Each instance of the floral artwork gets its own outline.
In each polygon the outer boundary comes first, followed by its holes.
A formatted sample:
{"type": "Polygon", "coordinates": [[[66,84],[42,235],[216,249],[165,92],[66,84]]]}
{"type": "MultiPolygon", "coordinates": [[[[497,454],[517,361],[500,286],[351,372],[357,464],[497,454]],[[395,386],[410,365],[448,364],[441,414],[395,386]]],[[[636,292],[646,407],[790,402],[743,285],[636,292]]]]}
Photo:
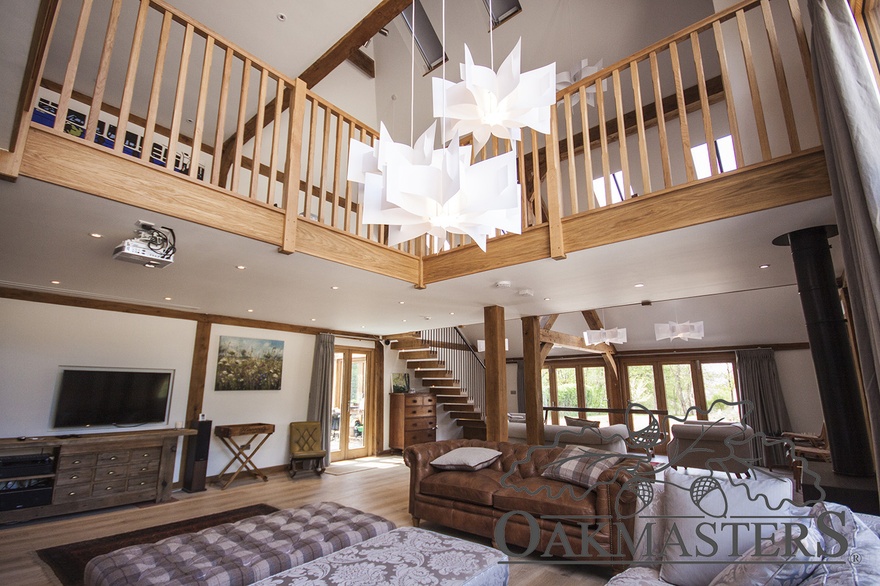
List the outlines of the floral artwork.
{"type": "Polygon", "coordinates": [[[284,342],[282,341],[220,336],[215,386],[215,391],[254,390],[281,390],[281,384],[284,342]]]}

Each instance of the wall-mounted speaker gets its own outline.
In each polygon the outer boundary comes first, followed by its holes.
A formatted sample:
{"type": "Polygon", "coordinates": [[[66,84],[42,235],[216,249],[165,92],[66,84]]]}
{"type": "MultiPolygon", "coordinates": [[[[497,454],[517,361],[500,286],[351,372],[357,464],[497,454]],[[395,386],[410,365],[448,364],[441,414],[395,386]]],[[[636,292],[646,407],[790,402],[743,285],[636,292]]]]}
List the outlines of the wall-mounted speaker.
{"type": "Polygon", "coordinates": [[[190,436],[186,455],[183,488],[184,492],[197,492],[206,490],[206,477],[212,425],[212,420],[195,421],[189,426],[197,431],[196,435],[190,436]]]}

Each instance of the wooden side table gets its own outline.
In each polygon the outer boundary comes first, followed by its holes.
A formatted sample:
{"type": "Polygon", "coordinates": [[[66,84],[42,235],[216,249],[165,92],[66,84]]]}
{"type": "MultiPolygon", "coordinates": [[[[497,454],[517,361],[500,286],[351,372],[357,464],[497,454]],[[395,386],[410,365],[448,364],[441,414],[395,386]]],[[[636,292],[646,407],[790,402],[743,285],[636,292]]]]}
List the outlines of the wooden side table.
{"type": "Polygon", "coordinates": [[[225,490],[243,470],[248,470],[253,473],[255,477],[261,478],[265,483],[269,478],[253,463],[252,459],[275,429],[275,424],[257,423],[229,425],[215,427],[215,434],[233,454],[232,459],[218,475],[217,482],[221,484],[221,490],[225,490]],[[237,462],[239,463],[237,470],[223,484],[223,476],[230,467],[237,462]],[[251,445],[260,435],[264,436],[248,456],[246,450],[251,449],[251,445]],[[240,444],[236,441],[235,436],[250,436],[248,440],[240,444]]]}

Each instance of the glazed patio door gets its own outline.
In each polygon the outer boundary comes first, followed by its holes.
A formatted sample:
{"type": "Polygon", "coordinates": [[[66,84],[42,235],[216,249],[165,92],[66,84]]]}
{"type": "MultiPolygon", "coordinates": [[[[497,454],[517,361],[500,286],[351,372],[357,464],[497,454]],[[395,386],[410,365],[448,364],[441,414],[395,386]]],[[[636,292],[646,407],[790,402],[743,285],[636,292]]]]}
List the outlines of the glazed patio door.
{"type": "Polygon", "coordinates": [[[372,436],[371,424],[374,419],[369,411],[370,405],[368,389],[370,379],[369,366],[372,361],[372,351],[359,348],[347,348],[336,346],[335,357],[331,419],[331,460],[336,461],[361,457],[369,455],[367,438],[372,436]]]}

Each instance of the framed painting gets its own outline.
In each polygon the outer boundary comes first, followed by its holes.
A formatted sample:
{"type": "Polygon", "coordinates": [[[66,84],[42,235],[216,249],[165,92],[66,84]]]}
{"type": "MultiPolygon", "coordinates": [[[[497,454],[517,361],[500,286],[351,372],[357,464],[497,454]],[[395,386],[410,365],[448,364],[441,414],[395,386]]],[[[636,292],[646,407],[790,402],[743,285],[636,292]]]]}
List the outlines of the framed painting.
{"type": "Polygon", "coordinates": [[[220,336],[218,358],[215,382],[215,391],[272,390],[281,390],[281,385],[284,343],[283,341],[224,336],[220,336]]]}

